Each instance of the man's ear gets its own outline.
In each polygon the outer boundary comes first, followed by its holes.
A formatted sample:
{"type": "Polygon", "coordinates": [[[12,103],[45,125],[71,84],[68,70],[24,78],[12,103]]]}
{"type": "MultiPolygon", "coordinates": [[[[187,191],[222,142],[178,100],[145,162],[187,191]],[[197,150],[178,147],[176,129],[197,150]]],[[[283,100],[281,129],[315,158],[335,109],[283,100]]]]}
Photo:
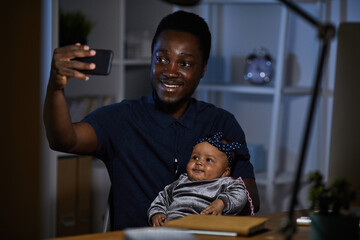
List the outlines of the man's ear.
{"type": "Polygon", "coordinates": [[[201,77],[202,79],[206,71],[207,65],[208,64],[205,64],[202,69],[201,77]]]}
{"type": "Polygon", "coordinates": [[[226,167],[221,177],[225,177],[229,176],[231,171],[230,167],[226,167]]]}

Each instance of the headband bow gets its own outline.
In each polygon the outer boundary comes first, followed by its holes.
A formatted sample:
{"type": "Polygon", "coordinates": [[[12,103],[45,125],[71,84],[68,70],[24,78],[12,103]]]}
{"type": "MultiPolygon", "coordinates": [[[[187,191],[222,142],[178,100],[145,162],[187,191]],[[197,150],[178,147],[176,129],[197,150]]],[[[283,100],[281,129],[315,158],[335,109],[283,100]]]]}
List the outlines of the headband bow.
{"type": "Polygon", "coordinates": [[[241,144],[237,142],[233,142],[228,144],[221,142],[221,140],[223,136],[222,132],[219,132],[214,135],[210,137],[205,137],[198,140],[195,145],[199,143],[207,141],[208,142],[226,154],[229,162],[229,166],[231,167],[232,163],[232,156],[231,151],[238,149],[241,147],[241,144]]]}

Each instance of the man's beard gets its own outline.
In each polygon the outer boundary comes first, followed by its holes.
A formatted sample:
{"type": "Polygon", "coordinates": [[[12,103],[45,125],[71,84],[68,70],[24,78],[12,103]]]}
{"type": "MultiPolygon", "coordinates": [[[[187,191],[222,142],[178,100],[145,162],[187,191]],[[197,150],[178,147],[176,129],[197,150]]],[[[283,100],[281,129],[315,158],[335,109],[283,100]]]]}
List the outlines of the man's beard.
{"type": "Polygon", "coordinates": [[[177,101],[173,102],[165,102],[160,99],[155,89],[154,88],[152,93],[154,101],[164,110],[167,112],[175,111],[179,108],[185,103],[189,101],[191,98],[191,96],[187,98],[182,98],[177,101]]]}

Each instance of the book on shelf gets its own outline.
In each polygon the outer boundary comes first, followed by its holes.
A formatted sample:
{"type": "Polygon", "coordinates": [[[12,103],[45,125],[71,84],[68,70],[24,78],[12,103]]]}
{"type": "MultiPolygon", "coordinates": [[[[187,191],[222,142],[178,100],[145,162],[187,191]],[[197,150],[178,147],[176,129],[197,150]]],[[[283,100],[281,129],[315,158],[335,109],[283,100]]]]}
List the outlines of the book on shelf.
{"type": "Polygon", "coordinates": [[[191,233],[196,234],[209,234],[213,235],[234,236],[249,236],[257,233],[265,229],[265,223],[268,219],[267,218],[250,216],[236,216],[214,215],[201,215],[193,214],[177,219],[172,220],[165,223],[165,227],[178,228],[186,230],[191,233]]]}

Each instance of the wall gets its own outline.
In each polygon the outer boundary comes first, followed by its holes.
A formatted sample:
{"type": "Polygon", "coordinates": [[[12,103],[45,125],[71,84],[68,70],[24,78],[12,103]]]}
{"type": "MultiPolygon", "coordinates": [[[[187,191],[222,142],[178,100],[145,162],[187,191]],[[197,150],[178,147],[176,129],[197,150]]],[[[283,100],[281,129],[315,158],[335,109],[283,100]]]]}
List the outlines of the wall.
{"type": "MultiPolygon", "coordinates": [[[[89,19],[95,23],[95,25],[88,38],[89,47],[101,49],[111,49],[114,53],[114,59],[119,59],[120,35],[120,14],[119,16],[120,8],[120,1],[112,0],[101,1],[101,5],[99,5],[100,1],[96,0],[81,0],[73,1],[61,0],[59,3],[59,8],[66,12],[71,12],[81,10],[89,19]]],[[[120,87],[119,72],[120,71],[119,66],[114,65],[109,76],[90,76],[90,80],[86,82],[79,81],[75,79],[71,80],[65,89],[65,95],[70,96],[105,95],[113,96],[117,96],[120,87]]]]}
{"type": "Polygon", "coordinates": [[[0,206],[1,220],[1,239],[41,239],[42,233],[42,202],[41,178],[42,174],[41,143],[41,67],[41,14],[42,0],[29,1],[21,0],[19,1],[0,1],[0,15],[2,36],[1,81],[2,92],[0,99],[2,112],[0,120],[1,132],[1,143],[2,163],[0,176],[1,192],[1,202],[0,206]]]}

